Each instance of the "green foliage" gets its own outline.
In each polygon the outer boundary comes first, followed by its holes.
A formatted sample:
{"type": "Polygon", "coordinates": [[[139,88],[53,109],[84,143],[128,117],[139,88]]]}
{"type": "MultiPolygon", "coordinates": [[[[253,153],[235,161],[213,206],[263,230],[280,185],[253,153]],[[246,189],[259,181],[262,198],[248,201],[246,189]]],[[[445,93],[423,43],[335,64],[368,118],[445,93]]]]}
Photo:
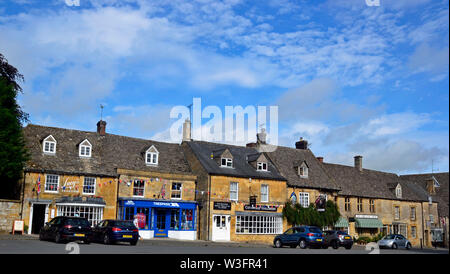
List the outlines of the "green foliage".
{"type": "Polygon", "coordinates": [[[372,237],[366,236],[361,236],[357,238],[354,237],[354,242],[360,244],[366,244],[372,242],[377,242],[382,239],[385,235],[382,233],[380,233],[372,237]]]}
{"type": "Polygon", "coordinates": [[[28,157],[25,146],[22,129],[21,120],[23,118],[21,110],[16,101],[17,92],[14,88],[14,85],[4,77],[0,75],[0,185],[0,198],[17,199],[19,194],[19,182],[22,177],[25,163],[27,161],[28,157]]]}
{"type": "Polygon", "coordinates": [[[289,224],[294,225],[308,225],[315,226],[319,227],[332,226],[339,220],[340,214],[336,204],[332,201],[327,201],[325,209],[323,212],[317,211],[313,203],[307,208],[302,207],[301,205],[297,203],[293,205],[291,202],[287,202],[284,207],[282,213],[284,218],[286,218],[289,224]]]}

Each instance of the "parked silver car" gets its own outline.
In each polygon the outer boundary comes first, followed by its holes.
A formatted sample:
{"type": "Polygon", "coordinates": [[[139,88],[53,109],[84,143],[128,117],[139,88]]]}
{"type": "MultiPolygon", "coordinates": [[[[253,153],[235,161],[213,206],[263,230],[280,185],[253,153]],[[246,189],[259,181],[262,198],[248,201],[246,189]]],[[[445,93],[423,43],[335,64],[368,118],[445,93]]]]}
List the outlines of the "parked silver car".
{"type": "Polygon", "coordinates": [[[398,234],[391,234],[384,236],[378,243],[377,241],[379,248],[393,248],[391,249],[403,248],[410,249],[412,246],[409,240],[402,235],[398,234]]]}

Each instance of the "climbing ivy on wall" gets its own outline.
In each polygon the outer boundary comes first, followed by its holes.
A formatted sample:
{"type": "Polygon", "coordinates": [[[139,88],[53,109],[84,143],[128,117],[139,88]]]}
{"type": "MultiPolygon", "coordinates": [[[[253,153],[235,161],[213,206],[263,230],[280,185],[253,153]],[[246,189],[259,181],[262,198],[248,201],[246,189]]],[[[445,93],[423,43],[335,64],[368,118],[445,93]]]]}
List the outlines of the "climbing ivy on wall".
{"type": "Polygon", "coordinates": [[[329,226],[332,227],[338,220],[340,216],[340,213],[337,206],[334,202],[329,200],[326,203],[325,211],[318,211],[314,206],[314,204],[310,204],[310,206],[306,208],[302,207],[299,203],[292,204],[291,202],[286,202],[282,212],[284,218],[286,218],[289,224],[293,226],[300,225],[307,225],[321,227],[329,226]]]}

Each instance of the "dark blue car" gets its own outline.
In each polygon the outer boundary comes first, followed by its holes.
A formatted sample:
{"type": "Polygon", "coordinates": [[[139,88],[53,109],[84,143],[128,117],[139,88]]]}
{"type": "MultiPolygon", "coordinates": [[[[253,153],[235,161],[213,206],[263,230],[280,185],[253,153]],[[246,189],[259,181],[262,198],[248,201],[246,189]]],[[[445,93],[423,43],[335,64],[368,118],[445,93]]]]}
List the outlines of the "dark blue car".
{"type": "Polygon", "coordinates": [[[311,226],[301,226],[295,227],[289,229],[282,234],[278,235],[274,238],[274,245],[276,248],[280,248],[286,245],[294,248],[298,246],[303,249],[307,247],[321,247],[323,244],[323,234],[321,230],[317,227],[311,226]]]}
{"type": "Polygon", "coordinates": [[[136,245],[139,239],[139,235],[138,228],[134,225],[132,221],[116,220],[103,220],[97,225],[92,229],[92,241],[97,241],[102,242],[105,244],[112,244],[118,242],[128,242],[132,245],[136,245]]]}

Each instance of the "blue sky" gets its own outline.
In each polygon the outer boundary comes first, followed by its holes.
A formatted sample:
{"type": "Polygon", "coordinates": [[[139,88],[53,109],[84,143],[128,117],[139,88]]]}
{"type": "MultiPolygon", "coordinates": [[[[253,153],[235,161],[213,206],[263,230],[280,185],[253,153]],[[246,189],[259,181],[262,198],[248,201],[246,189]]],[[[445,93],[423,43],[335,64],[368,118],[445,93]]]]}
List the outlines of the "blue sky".
{"type": "Polygon", "coordinates": [[[168,116],[172,106],[192,104],[193,97],[201,97],[203,106],[214,105],[222,109],[226,106],[279,106],[279,144],[292,147],[301,136],[309,141],[313,152],[328,162],[352,165],[354,155],[363,155],[364,167],[399,173],[431,172],[433,162],[435,171],[448,171],[449,161],[449,2],[439,0],[380,0],[380,6],[367,6],[365,0],[290,1],[286,0],[249,1],[237,0],[220,1],[204,0],[191,1],[163,0],[80,0],[80,6],[68,6],[65,0],[1,0],[0,5],[0,52],[25,76],[24,91],[18,100],[35,124],[94,131],[100,116],[100,104],[105,105],[103,118],[108,122],[107,131],[116,134],[167,141],[169,128],[174,121],[168,116]]]}

